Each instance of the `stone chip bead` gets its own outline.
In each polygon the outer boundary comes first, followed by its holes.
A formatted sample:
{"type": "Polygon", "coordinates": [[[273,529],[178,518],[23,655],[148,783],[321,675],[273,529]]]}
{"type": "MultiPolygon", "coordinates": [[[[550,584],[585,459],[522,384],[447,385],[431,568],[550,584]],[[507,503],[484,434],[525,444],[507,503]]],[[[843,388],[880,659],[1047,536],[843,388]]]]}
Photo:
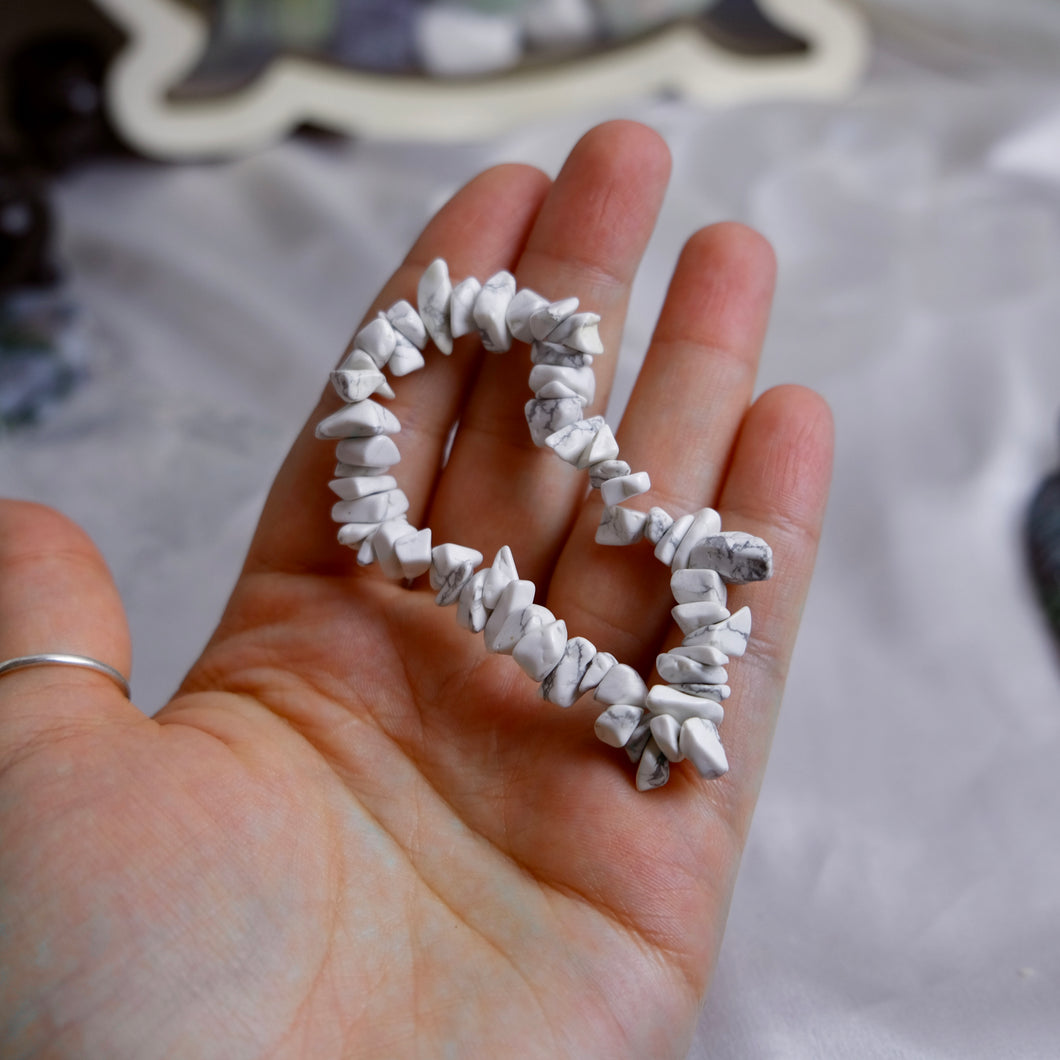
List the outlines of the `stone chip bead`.
{"type": "Polygon", "coordinates": [[[651,790],[663,786],[668,782],[670,773],[669,761],[660,748],[653,736],[649,736],[640,758],[636,779],[637,789],[641,791],[651,790]]]}
{"type": "Polygon", "coordinates": [[[342,439],[336,447],[336,455],[339,461],[348,465],[361,467],[387,469],[401,461],[400,453],[393,439],[387,435],[374,435],[362,437],[342,439]]]}
{"type": "Polygon", "coordinates": [[[626,664],[620,663],[609,669],[597,686],[593,697],[598,701],[610,705],[624,703],[641,706],[645,704],[648,691],[647,686],[636,670],[626,664]]]}
{"type": "Polygon", "coordinates": [[[691,523],[682,535],[671,562],[672,569],[677,570],[691,565],[690,558],[693,548],[703,540],[720,531],[721,523],[720,515],[713,508],[703,508],[694,513],[691,523]]]}
{"type": "Polygon", "coordinates": [[[727,583],[745,583],[768,579],[772,573],[772,551],[768,544],[761,539],[749,534],[740,532],[725,532],[710,536],[696,543],[691,553],[689,566],[702,567],[716,570],[727,583]]]}
{"type": "Polygon", "coordinates": [[[423,273],[418,284],[417,297],[420,317],[425,328],[438,350],[445,355],[451,354],[453,347],[453,337],[450,327],[449,318],[452,289],[447,263],[440,258],[434,260],[423,273]]]}
{"type": "Polygon", "coordinates": [[[551,624],[556,621],[555,615],[544,605],[531,603],[521,610],[517,610],[510,614],[497,631],[491,635],[487,634],[487,650],[501,654],[512,654],[520,641],[535,629],[551,624]]]}
{"type": "Polygon", "coordinates": [[[433,547],[431,555],[431,564],[429,570],[429,582],[432,589],[436,591],[440,590],[446,579],[453,570],[469,562],[474,568],[481,564],[483,557],[479,551],[461,545],[446,543],[433,547]]]}
{"type": "Polygon", "coordinates": [[[720,704],[715,700],[688,694],[669,685],[654,685],[648,690],[645,700],[648,710],[653,714],[667,714],[682,722],[694,717],[705,717],[716,723],[720,723],[724,716],[724,711],[720,704]]]}
{"type": "Polygon", "coordinates": [[[403,577],[402,566],[396,555],[396,545],[402,540],[413,537],[417,530],[402,516],[382,523],[372,537],[371,542],[375,560],[385,576],[395,579],[403,577]]]}
{"type": "MultiPolygon", "coordinates": [[[[358,331],[353,339],[353,352],[347,360],[349,361],[357,351],[362,351],[368,356],[375,367],[380,369],[386,365],[396,346],[396,332],[385,316],[379,315],[358,331]]],[[[340,368],[353,367],[344,361],[340,368]]]]}
{"type": "Polygon", "coordinates": [[[581,696],[580,685],[581,681],[596,652],[595,646],[585,638],[580,636],[568,639],[562,656],[555,667],[543,680],[541,686],[541,697],[562,707],[569,707],[581,696]]]}
{"type": "Polygon", "coordinates": [[[691,718],[682,725],[679,745],[682,753],[692,764],[703,779],[712,779],[723,775],[728,772],[729,766],[725,752],[720,740],[717,726],[711,721],[701,718],[691,718]]]}
{"type": "Polygon", "coordinates": [[[508,307],[516,293],[516,282],[514,276],[506,271],[500,271],[485,281],[477,297],[473,310],[473,317],[479,329],[483,345],[488,350],[494,352],[505,352],[511,347],[511,334],[508,329],[506,317],[508,307]]]}
{"type": "Polygon", "coordinates": [[[625,747],[636,730],[644,714],[644,708],[627,704],[616,704],[609,707],[599,715],[595,722],[594,731],[598,738],[607,745],[617,748],[625,747]]]}
{"type": "Polygon", "coordinates": [[[647,517],[645,513],[622,507],[606,507],[603,512],[595,537],[597,543],[603,545],[624,546],[632,544],[641,539],[647,517]]]}
{"type": "Polygon", "coordinates": [[[533,603],[536,589],[532,581],[517,578],[504,587],[487,621],[484,631],[484,638],[487,650],[493,652],[497,650],[493,645],[498,639],[506,621],[514,614],[520,613],[533,603]]]}
{"type": "Polygon", "coordinates": [[[377,475],[373,476],[352,476],[333,479],[329,484],[329,488],[342,500],[356,500],[368,495],[398,488],[397,480],[392,476],[386,475],[377,475]]]}
{"type": "Polygon", "coordinates": [[[514,660],[529,677],[536,682],[541,682],[551,673],[563,657],[567,642],[567,628],[564,620],[559,619],[529,631],[515,644],[512,653],[514,660]]]}
{"type": "Polygon", "coordinates": [[[580,419],[584,404],[577,396],[541,399],[535,398],[527,402],[524,408],[527,421],[535,445],[544,446],[548,437],[562,428],[580,419]]]}
{"type": "Polygon", "coordinates": [[[380,523],[392,519],[408,510],[409,500],[401,489],[391,489],[380,493],[375,493],[350,501],[339,501],[332,507],[332,519],[337,522],[346,523],[357,522],[380,523]]]}
{"type": "Polygon", "coordinates": [[[469,277],[453,287],[450,299],[450,332],[454,339],[478,331],[474,318],[474,306],[481,289],[481,284],[475,277],[469,277]]]}
{"type": "Polygon", "coordinates": [[[649,491],[651,487],[650,478],[647,472],[642,471],[609,479],[601,485],[600,492],[605,505],[612,506],[618,505],[631,498],[649,491]]]}
{"type": "Polygon", "coordinates": [[[673,716],[665,714],[652,715],[649,722],[652,736],[660,749],[669,761],[674,763],[680,762],[685,756],[678,745],[682,726],[673,716]]]}
{"type": "Polygon", "coordinates": [[[346,406],[322,420],[316,427],[316,436],[321,439],[340,439],[394,434],[400,432],[400,422],[389,410],[370,399],[366,399],[346,406]]]}
{"type": "Polygon", "coordinates": [[[489,613],[482,600],[484,582],[488,573],[488,568],[479,569],[464,585],[459,596],[456,616],[458,624],[463,628],[475,633],[481,632],[485,626],[489,613]]]}

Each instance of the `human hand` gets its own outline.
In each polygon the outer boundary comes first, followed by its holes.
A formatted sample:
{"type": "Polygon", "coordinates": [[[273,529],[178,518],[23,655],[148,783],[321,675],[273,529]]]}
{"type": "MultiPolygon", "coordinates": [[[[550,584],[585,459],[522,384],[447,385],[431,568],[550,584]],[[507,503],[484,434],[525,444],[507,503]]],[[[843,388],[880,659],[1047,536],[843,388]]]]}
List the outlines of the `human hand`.
{"type": "MultiPolygon", "coordinates": [[[[88,1058],[343,1056],[681,1057],[687,1050],[718,947],[768,749],[816,547],[829,476],[832,425],[822,401],[799,387],[777,388],[750,402],[772,289],[773,256],[760,236],[727,224],[695,233],[681,255],[654,341],[618,434],[624,460],[652,475],[651,501],[677,512],[717,506],[726,526],[763,536],[774,548],[775,579],[729,594],[754,608],[750,651],[736,663],[722,732],[732,771],[713,782],[677,766],[666,789],[638,794],[626,756],[594,739],[592,697],[565,711],[546,703],[512,660],[488,654],[419,581],[411,590],[357,566],[329,518],[333,446],[313,438],[313,425],[339,405],[329,386],[279,474],[221,625],[170,704],[152,720],[140,715],[104,677],[64,666],[23,670],[0,679],[0,1053],[88,1058]]],[[[585,476],[531,444],[523,415],[528,364],[520,354],[493,355],[462,339],[454,354],[395,384],[402,461],[396,472],[412,503],[410,522],[490,555],[506,543],[539,597],[571,630],[647,673],[672,629],[668,577],[647,548],[606,549],[593,543],[602,503],[585,495],[585,476]],[[439,470],[449,427],[461,425],[446,468],[439,470]]],[[[591,131],[574,150],[554,185],[531,167],[500,166],[471,181],[431,222],[372,310],[415,295],[415,281],[432,258],[445,256],[455,278],[512,269],[521,285],[601,313],[605,348],[616,352],[631,280],[654,223],[669,168],[664,145],[644,127],[617,122],[591,131]]],[[[10,501],[0,506],[0,659],[45,650],[85,653],[129,672],[129,636],[116,590],[97,552],[79,530],[50,510],[10,501]]],[[[602,409],[615,357],[597,358],[597,409],[602,409]]]]}

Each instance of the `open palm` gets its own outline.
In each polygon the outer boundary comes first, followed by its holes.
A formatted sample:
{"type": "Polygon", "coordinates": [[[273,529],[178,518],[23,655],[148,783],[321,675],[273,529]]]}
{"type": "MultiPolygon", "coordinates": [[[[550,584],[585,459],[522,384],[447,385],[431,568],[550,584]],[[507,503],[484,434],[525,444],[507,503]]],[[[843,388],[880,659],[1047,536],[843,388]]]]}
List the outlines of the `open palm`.
{"type": "MultiPolygon", "coordinates": [[[[773,581],[730,594],[755,610],[752,649],[731,668],[734,690],[722,728],[732,772],[712,783],[679,765],[666,789],[638,794],[627,758],[594,739],[592,696],[565,710],[549,705],[512,660],[490,654],[419,581],[410,590],[356,564],[329,519],[333,446],[313,439],[312,425],[339,403],[326,392],[279,474],[224,620],[173,700],[154,720],[143,717],[99,674],[59,667],[18,671],[0,682],[0,1051],[4,1056],[137,1057],[680,1057],[687,1048],[716,955],[811,569],[828,480],[831,421],[813,393],[787,386],[750,400],[773,282],[772,254],[755,234],[731,224],[696,232],[683,251],[647,360],[618,434],[624,459],[652,474],[651,501],[677,512],[715,505],[728,525],[770,540],[778,572],[773,581]]],[[[566,627],[649,674],[656,651],[674,637],[666,572],[643,546],[612,550],[593,544],[602,502],[585,494],[585,476],[532,445],[523,416],[528,362],[467,341],[396,386],[402,460],[396,471],[412,503],[411,522],[491,556],[503,544],[566,627]],[[455,421],[461,425],[443,469],[446,440],[455,421]]],[[[432,221],[373,308],[412,296],[424,265],[444,255],[455,278],[512,269],[521,285],[599,311],[606,348],[616,351],[630,283],[655,220],[669,167],[665,147],[647,128],[618,122],[590,132],[553,183],[531,167],[500,166],[471,181],[432,221]]],[[[0,659],[42,650],[81,652],[129,669],[128,631],[114,587],[91,543],[60,515],[34,505],[0,504],[0,659]]],[[[596,361],[600,406],[614,358],[596,361]]]]}

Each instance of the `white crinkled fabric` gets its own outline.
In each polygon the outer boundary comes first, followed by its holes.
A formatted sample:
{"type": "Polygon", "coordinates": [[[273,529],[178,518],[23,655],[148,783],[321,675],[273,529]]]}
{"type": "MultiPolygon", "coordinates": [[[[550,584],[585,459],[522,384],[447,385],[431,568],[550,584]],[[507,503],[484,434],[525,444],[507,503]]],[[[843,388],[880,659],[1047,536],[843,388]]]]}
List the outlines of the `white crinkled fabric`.
{"type": "MultiPolygon", "coordinates": [[[[819,388],[832,403],[839,428],[836,479],[821,557],[715,980],[690,1055],[698,1060],[884,1058],[1047,1060],[1058,1052],[1060,971],[1060,665],[1026,575],[1019,530],[1035,482],[1059,463],[1060,375],[1060,73],[1041,61],[1043,46],[1060,44],[1060,12],[1045,0],[1014,4],[872,1],[882,34],[869,83],[848,103],[759,103],[745,109],[698,111],[670,101],[636,110],[668,138],[676,159],[671,191],[634,294],[612,422],[645,344],[677,250],[694,225],[731,216],[760,227],[776,244],[781,272],[762,385],[794,380],[819,388]],[[901,20],[914,6],[939,32],[907,37],[901,20]]],[[[115,571],[134,621],[134,698],[157,708],[196,654],[232,583],[271,476],[378,283],[447,191],[494,159],[519,157],[553,169],[595,114],[474,147],[292,142],[227,166],[98,165],[76,172],[57,189],[65,257],[91,328],[95,375],[43,427],[4,438],[0,491],[49,501],[89,526],[115,571]]]]}

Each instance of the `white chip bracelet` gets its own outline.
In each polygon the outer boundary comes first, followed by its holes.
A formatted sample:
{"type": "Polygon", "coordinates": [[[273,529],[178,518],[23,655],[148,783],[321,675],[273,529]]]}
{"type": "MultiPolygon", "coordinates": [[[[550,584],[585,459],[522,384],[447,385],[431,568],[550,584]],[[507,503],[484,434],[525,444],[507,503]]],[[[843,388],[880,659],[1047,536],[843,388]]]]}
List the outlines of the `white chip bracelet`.
{"type": "Polygon", "coordinates": [[[418,309],[402,300],[357,332],[351,351],[330,379],[346,405],[316,426],[317,438],[336,440],[338,462],[331,488],[339,498],[332,510],[341,544],[357,549],[358,564],[377,563],[388,578],[411,580],[427,574],[439,606],[455,605],[458,624],[483,636],[487,651],[511,655],[548,701],[567,708],[589,691],[607,708],[596,719],[595,732],[602,742],[625,751],[638,764],[636,783],[641,791],[664,785],[672,763],[687,758],[704,778],[721,777],[729,768],[718,730],[730,692],[725,664],[746,651],[751,625],[750,609],[727,610],[727,584],[763,580],[772,574],[772,551],[763,540],[745,533],[722,531],[719,513],[709,508],[675,517],[656,506],[645,513],[622,505],[650,491],[650,478],[621,460],[616,439],[602,416],[582,417],[595,392],[592,358],[604,352],[598,333],[599,315],[579,311],[576,297],[552,303],[529,289],[518,290],[514,276],[503,271],[481,283],[470,277],[453,286],[445,260],[437,259],[426,269],[418,285],[418,309]],[[452,543],[432,544],[430,529],[418,529],[407,521],[408,499],[389,472],[401,457],[391,436],[401,430],[397,418],[375,399],[395,396],[383,371],[396,378],[425,366],[422,351],[430,341],[443,354],[451,353],[454,339],[476,331],[487,351],[506,352],[514,340],[531,345],[530,387],[535,396],[524,407],[532,438],[578,470],[588,470],[591,487],[599,489],[606,506],[595,539],[601,545],[627,545],[647,539],[658,559],[671,570],[672,615],[684,634],[683,644],[657,656],[656,671],[664,683],[649,688],[637,672],[583,637],[569,635],[564,621],[535,601],[535,584],[519,578],[511,549],[502,547],[487,567],[479,550],[452,543]]]}

